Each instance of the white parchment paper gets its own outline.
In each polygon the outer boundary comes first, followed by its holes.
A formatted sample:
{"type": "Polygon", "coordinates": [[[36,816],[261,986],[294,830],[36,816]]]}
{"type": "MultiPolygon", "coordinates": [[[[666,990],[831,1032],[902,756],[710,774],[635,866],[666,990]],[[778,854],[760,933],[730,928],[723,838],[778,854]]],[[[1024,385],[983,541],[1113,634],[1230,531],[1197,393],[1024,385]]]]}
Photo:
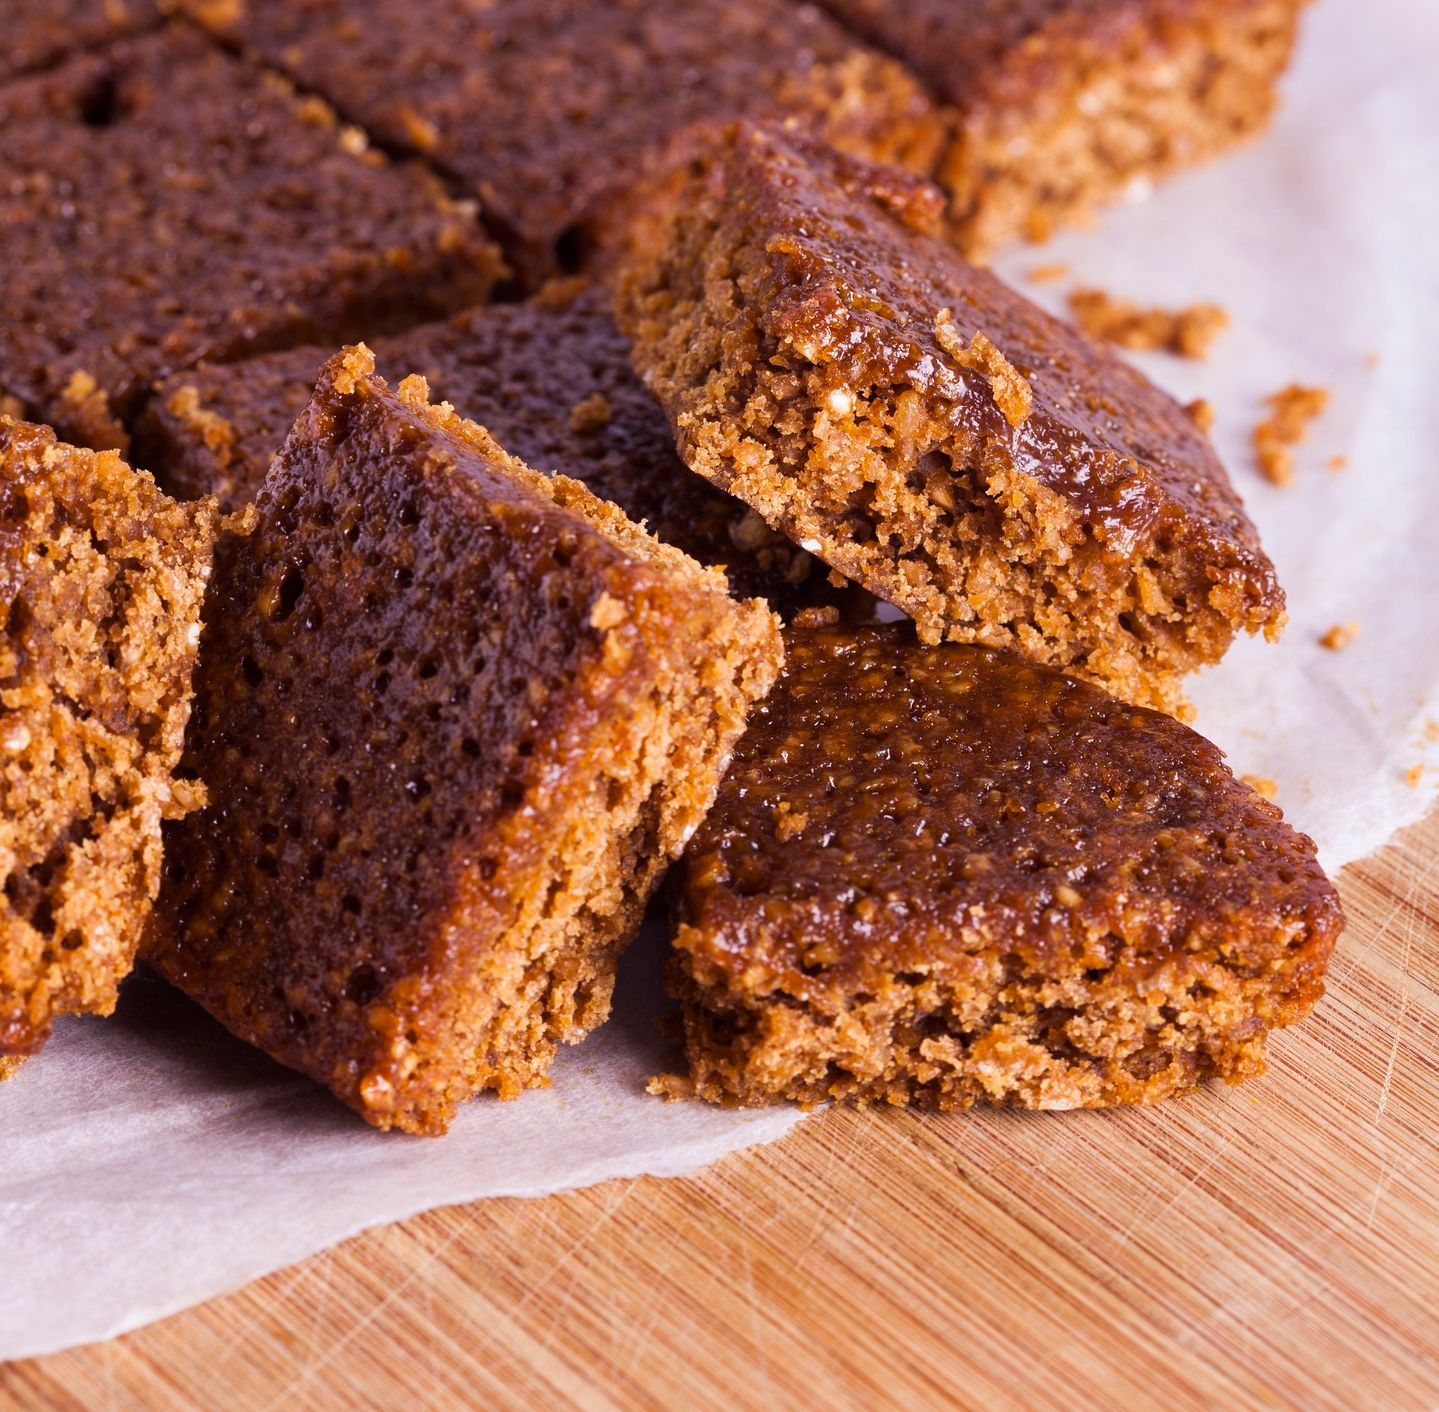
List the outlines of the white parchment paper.
{"type": "MultiPolygon", "coordinates": [[[[1196,686],[1200,728],[1226,748],[1236,769],[1274,778],[1289,816],[1316,837],[1330,868],[1360,856],[1430,809],[1439,786],[1439,637],[1439,362],[1432,348],[1439,335],[1439,7],[1430,0],[1326,0],[1312,11],[1283,114],[1270,137],[1229,160],[1168,183],[1149,200],[1107,213],[1093,229],[1005,259],[1000,271],[1058,309],[1066,286],[1025,282],[1033,266],[1064,261],[1077,280],[1166,307],[1213,299],[1230,309],[1235,324],[1206,364],[1149,356],[1144,367],[1180,397],[1208,396],[1218,409],[1217,439],[1290,593],[1291,625],[1281,646],[1244,643],[1196,686]],[[1262,396],[1294,380],[1328,386],[1335,401],[1300,454],[1296,484],[1279,491],[1254,474],[1248,442],[1262,396]],[[1330,625],[1358,620],[1359,636],[1344,653],[1327,653],[1316,640],[1330,625]],[[1326,469],[1332,455],[1347,457],[1347,470],[1326,469]]],[[[374,1133],[318,1089],[233,1040],[177,995],[144,976],[131,982],[114,1020],[63,1022],[46,1052],[0,1092],[0,1359],[34,1354],[115,1334],[224,1291],[369,1227],[433,1206],[493,1195],[534,1195],[623,1175],[684,1173],[740,1146],[776,1140],[799,1119],[788,1110],[739,1115],[648,1098],[643,1081],[670,1060],[657,1034],[659,937],[648,938],[625,960],[614,1020],[556,1066],[553,1087],[509,1104],[477,1101],[441,1142],[374,1133]]]]}

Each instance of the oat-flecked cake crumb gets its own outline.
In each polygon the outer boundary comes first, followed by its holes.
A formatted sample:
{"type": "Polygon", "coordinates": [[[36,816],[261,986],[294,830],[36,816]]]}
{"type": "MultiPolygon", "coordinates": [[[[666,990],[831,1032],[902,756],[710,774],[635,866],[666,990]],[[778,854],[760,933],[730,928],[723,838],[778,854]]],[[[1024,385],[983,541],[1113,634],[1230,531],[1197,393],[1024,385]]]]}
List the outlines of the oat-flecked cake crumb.
{"type": "Polygon", "coordinates": [[[1343,921],[1337,896],[1317,863],[1313,843],[1287,826],[1277,808],[1231,775],[1216,747],[1167,716],[1125,705],[1091,686],[982,647],[919,644],[905,625],[857,630],[840,626],[790,630],[783,678],[754,715],[715,805],[681,862],[671,985],[682,1002],[690,1073],[699,1096],[725,1105],[852,1100],[954,1110],[978,1102],[1052,1109],[1153,1102],[1213,1077],[1235,1082],[1263,1073],[1268,1032],[1302,1019],[1323,992],[1323,971],[1343,921]]]}
{"type": "Polygon", "coordinates": [[[0,416],[0,776],[0,1056],[32,1053],[42,1044],[54,1019],[68,1013],[109,1013],[120,981],[129,970],[160,878],[161,820],[180,816],[197,800],[194,788],[172,778],[189,712],[201,606],[216,526],[213,503],[177,504],[161,494],[148,475],[129,469],[114,451],[94,452],[60,444],[51,430],[0,416]]]}
{"type": "Polygon", "coordinates": [[[269,472],[252,511],[253,533],[219,547],[184,769],[206,782],[212,805],[167,832],[166,881],[146,943],[146,958],[238,1035],[324,1084],[376,1126],[439,1134],[461,1101],[486,1088],[508,1098],[543,1082],[559,1046],[577,1041],[607,1017],[616,963],[661,875],[705,816],[751,703],[771,686],[782,654],[776,622],[763,604],[730,599],[723,575],[662,544],[573,479],[531,471],[410,376],[392,391],[362,346],[335,355],[269,472]]]}
{"type": "Polygon", "coordinates": [[[1337,652],[1347,647],[1359,635],[1360,623],[1356,620],[1342,624],[1332,625],[1319,639],[1320,645],[1329,650],[1337,652]]]}
{"type": "Polygon", "coordinates": [[[1259,468],[1268,480],[1277,485],[1287,485],[1292,481],[1294,461],[1292,448],[1307,438],[1311,422],[1326,410],[1331,396],[1327,389],[1292,384],[1265,399],[1271,414],[1254,429],[1253,441],[1259,468]]]}
{"type": "Polygon", "coordinates": [[[1130,301],[1116,298],[1098,289],[1086,288],[1073,291],[1069,297],[1070,311],[1079,327],[1089,336],[1135,351],[1165,351],[1192,359],[1205,359],[1216,339],[1229,327],[1230,317],[1222,307],[1211,303],[1197,303],[1175,311],[1152,307],[1142,307],[1130,301]]]}
{"type": "Polygon", "coordinates": [[[954,324],[952,310],[941,309],[936,318],[935,333],[941,348],[961,366],[983,373],[988,380],[995,402],[1011,426],[1018,427],[1032,413],[1033,391],[1028,381],[1009,361],[997,346],[983,332],[976,332],[966,347],[954,324]]]}

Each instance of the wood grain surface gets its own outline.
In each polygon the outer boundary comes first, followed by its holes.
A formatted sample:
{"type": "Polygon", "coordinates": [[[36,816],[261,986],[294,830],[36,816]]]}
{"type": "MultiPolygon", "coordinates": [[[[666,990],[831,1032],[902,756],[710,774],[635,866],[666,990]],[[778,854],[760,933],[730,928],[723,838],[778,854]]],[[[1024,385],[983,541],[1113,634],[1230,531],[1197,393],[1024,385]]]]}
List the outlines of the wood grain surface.
{"type": "Polygon", "coordinates": [[[1432,1409],[1439,1406],[1439,817],[1342,877],[1350,921],[1322,1007],[1306,1025],[1277,1038],[1270,1076],[1243,1089],[1216,1088],[1155,1109],[1058,1115],[974,1114],[945,1118],[837,1111],[813,1117],[781,1144],[728,1159],[694,1179],[621,1181],[566,1196],[455,1207],[368,1234],[233,1294],[113,1342],[0,1369],[0,1407],[85,1409],[542,1408],[1152,1408],[1432,1409]]]}

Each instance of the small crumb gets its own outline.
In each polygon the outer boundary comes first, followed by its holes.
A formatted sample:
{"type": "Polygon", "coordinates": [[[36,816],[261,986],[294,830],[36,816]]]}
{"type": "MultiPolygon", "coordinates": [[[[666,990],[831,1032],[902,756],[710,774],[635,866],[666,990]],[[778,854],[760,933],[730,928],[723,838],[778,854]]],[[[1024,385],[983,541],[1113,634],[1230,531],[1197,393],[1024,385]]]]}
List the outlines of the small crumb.
{"type": "Polygon", "coordinates": [[[23,751],[31,744],[31,733],[23,722],[14,722],[5,726],[0,733],[0,746],[6,753],[15,754],[23,751]]]}
{"type": "Polygon", "coordinates": [[[207,26],[218,28],[225,28],[237,24],[241,18],[243,9],[242,0],[190,0],[189,14],[207,26]]]}
{"type": "Polygon", "coordinates": [[[569,420],[571,429],[578,433],[591,432],[609,424],[613,418],[612,408],[603,393],[595,392],[584,398],[572,408],[569,420]]]}
{"type": "Polygon", "coordinates": [[[1246,784],[1265,800],[1272,802],[1277,798],[1277,786],[1274,780],[1267,777],[1254,774],[1245,774],[1241,776],[1241,781],[1246,784]]]}
{"type": "Polygon", "coordinates": [[[619,625],[627,616],[625,605],[607,592],[602,592],[593,605],[589,620],[592,627],[605,632],[619,625]]]}
{"type": "Polygon", "coordinates": [[[1070,311],[1076,323],[1088,336],[1136,351],[1163,351],[1193,359],[1205,359],[1214,341],[1229,327],[1230,315],[1221,307],[1211,303],[1197,303],[1176,311],[1141,307],[1127,300],[1115,299],[1102,290],[1086,288],[1073,291],[1069,298],[1070,311]]]}
{"type": "Polygon", "coordinates": [[[1372,368],[1377,368],[1381,362],[1381,356],[1377,351],[1371,350],[1364,355],[1364,362],[1367,367],[1372,368]]]}
{"type": "Polygon", "coordinates": [[[71,374],[61,393],[61,399],[70,407],[79,408],[94,399],[98,399],[108,407],[108,395],[101,389],[93,375],[82,369],[76,369],[71,374]]]}
{"type": "MultiPolygon", "coordinates": [[[[333,110],[321,99],[316,96],[295,97],[295,107],[300,119],[308,125],[329,129],[335,127],[336,119],[333,110]]],[[[343,134],[340,145],[344,146],[343,134]]]]}
{"type": "Polygon", "coordinates": [[[809,607],[797,611],[793,620],[793,626],[798,629],[807,630],[836,626],[840,620],[839,608],[831,606],[809,607]]]}
{"type": "Polygon", "coordinates": [[[1293,446],[1307,439],[1310,422],[1323,413],[1329,402],[1328,389],[1292,384],[1265,399],[1271,414],[1254,429],[1253,442],[1260,471],[1275,485],[1288,485],[1293,479],[1293,446]]]}
{"type": "Polygon", "coordinates": [[[419,153],[430,153],[436,149],[440,140],[440,132],[433,122],[406,104],[399,108],[397,116],[409,142],[419,153]]]}
{"type": "MultiPolygon", "coordinates": [[[[241,537],[248,537],[256,531],[259,525],[259,512],[253,502],[249,502],[221,520],[221,528],[224,532],[241,537]]],[[[208,581],[210,575],[207,570],[204,576],[208,581]]]]}
{"type": "Polygon", "coordinates": [[[687,1076],[676,1074],[662,1074],[651,1077],[646,1084],[646,1092],[670,1102],[695,1098],[695,1086],[693,1080],[687,1076]]]}
{"type": "Polygon", "coordinates": [[[238,429],[222,415],[203,405],[199,389],[191,383],[177,388],[166,401],[166,407],[170,414],[185,424],[187,430],[198,433],[207,450],[214,455],[220,468],[227,468],[233,460],[239,439],[238,429]]]}
{"type": "Polygon", "coordinates": [[[1340,454],[1336,454],[1328,458],[1326,465],[1329,470],[1334,471],[1340,471],[1346,469],[1348,465],[1348,458],[1340,454]]]}
{"type": "Polygon", "coordinates": [[[1035,266],[1028,271],[1028,278],[1037,283],[1048,283],[1057,282],[1067,277],[1069,273],[1068,267],[1060,262],[1035,266]]]}
{"type": "Polygon", "coordinates": [[[1360,625],[1357,620],[1344,624],[1337,624],[1330,627],[1319,639],[1320,645],[1329,650],[1337,652],[1343,650],[1353,641],[1359,632],[1360,625]]]}
{"type": "Polygon", "coordinates": [[[1196,427],[1202,432],[1207,435],[1212,432],[1215,421],[1215,412],[1212,403],[1202,397],[1186,404],[1184,410],[1196,427]]]}
{"type": "Polygon", "coordinates": [[[832,417],[841,418],[848,416],[852,412],[854,405],[854,399],[851,393],[844,389],[833,389],[826,396],[825,401],[827,410],[832,417]]]}
{"type": "Polygon", "coordinates": [[[1018,427],[1029,417],[1032,409],[1033,391],[1026,377],[1010,363],[1002,351],[983,332],[976,332],[966,347],[953,321],[953,314],[948,308],[938,311],[935,322],[935,334],[941,348],[962,367],[983,373],[987,379],[996,404],[1011,426],[1018,427]]]}
{"type": "Polygon", "coordinates": [[[1424,764],[1417,764],[1408,770],[1405,777],[1407,785],[1412,788],[1418,786],[1424,774],[1424,764]]]}

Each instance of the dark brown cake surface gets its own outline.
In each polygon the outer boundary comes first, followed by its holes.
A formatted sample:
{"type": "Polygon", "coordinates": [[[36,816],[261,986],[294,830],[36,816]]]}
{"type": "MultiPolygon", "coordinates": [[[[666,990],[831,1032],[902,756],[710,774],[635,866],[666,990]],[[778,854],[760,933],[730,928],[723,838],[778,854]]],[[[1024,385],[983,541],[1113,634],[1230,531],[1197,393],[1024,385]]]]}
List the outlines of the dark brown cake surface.
{"type": "Polygon", "coordinates": [[[963,258],[935,233],[940,194],[932,188],[767,129],[739,126],[716,138],[713,159],[698,170],[653,246],[637,253],[620,283],[620,322],[634,337],[636,364],[669,414],[688,465],[757,509],[766,521],[917,620],[922,632],[1018,648],[1052,664],[1088,673],[1136,700],[1170,701],[1169,677],[1220,655],[1236,629],[1274,631],[1283,620],[1283,597],[1259,540],[1210,445],[1181,407],[1110,351],[1096,347],[963,258]]]}
{"type": "Polygon", "coordinates": [[[0,262],[22,275],[6,285],[6,338],[0,344],[0,385],[77,439],[100,445],[123,445],[124,427],[148,380],[206,358],[218,361],[320,338],[335,341],[454,310],[485,297],[498,271],[498,258],[467,209],[454,205],[419,168],[386,164],[315,99],[298,99],[277,80],[230,58],[198,32],[176,24],[0,86],[0,262]]]}
{"type": "MultiPolygon", "coordinates": [[[[433,397],[450,402],[462,416],[484,425],[511,453],[540,471],[562,471],[704,564],[725,565],[737,594],[789,601],[825,576],[810,556],[767,528],[754,512],[689,471],[678,458],[666,418],[631,368],[628,345],[614,326],[607,291],[566,281],[523,303],[489,306],[375,342],[379,371],[396,379],[414,372],[427,378],[433,397]]],[[[198,368],[172,377],[156,391],[137,432],[137,454],[175,494],[190,497],[215,494],[225,508],[238,508],[254,496],[275,453],[307,401],[327,352],[311,346],[228,366],[198,368]]]]}
{"type": "Polygon", "coordinates": [[[1019,237],[1041,238],[1125,190],[1221,152],[1264,126],[1274,108],[1277,81],[1288,62],[1304,0],[917,0],[899,6],[884,0],[823,0],[827,9],[917,73],[953,113],[953,140],[941,171],[951,199],[950,220],[966,249],[986,251],[1019,237]]]}
{"type": "Polygon", "coordinates": [[[769,688],[781,651],[768,610],[729,599],[722,578],[654,540],[571,479],[540,476],[506,455],[486,432],[429,403],[418,378],[390,392],[363,347],[335,356],[266,478],[250,536],[221,542],[184,765],[210,789],[211,807],[167,833],[166,879],[147,953],[162,972],[239,1035],[319,1080],[379,1126],[441,1132],[460,1100],[485,1087],[507,1096],[542,1080],[558,1044],[579,1039],[607,1015],[615,961],[660,873],[702,819],[751,701],[769,688]]]}
{"type": "Polygon", "coordinates": [[[242,43],[390,145],[423,155],[483,196],[488,212],[506,227],[523,261],[539,269],[553,263],[556,245],[585,228],[615,194],[638,179],[652,177],[660,156],[694,123],[791,113],[814,122],[829,140],[866,155],[929,169],[938,153],[939,129],[932,105],[901,67],[865,48],[813,7],[773,0],[501,0],[483,5],[421,0],[401,5],[382,0],[185,0],[188,9],[220,35],[242,43]]]}
{"type": "Polygon", "coordinates": [[[0,775],[0,1058],[34,1052],[57,1016],[110,1012],[119,982],[130,969],[159,880],[161,820],[183,812],[191,793],[171,781],[190,708],[191,678],[215,524],[213,505],[177,505],[112,452],[97,453],[58,443],[51,429],[0,417],[0,775]]]}
{"type": "Polygon", "coordinates": [[[161,18],[155,0],[6,0],[0,37],[0,80],[45,66],[77,50],[130,34],[158,24],[161,18]]]}
{"type": "Polygon", "coordinates": [[[721,1101],[858,1096],[956,1108],[983,1099],[1049,1108],[1151,1100],[1210,1076],[1240,1079],[1262,1070],[1267,1031],[1302,1018],[1316,1001],[1342,915],[1309,840],[1286,826],[1278,810],[1232,776],[1215,747],[1168,716],[1119,702],[1087,684],[982,647],[918,644],[904,624],[878,628],[804,627],[788,633],[786,671],[742,740],[717,802],[684,860],[676,975],[688,1008],[690,1051],[702,1094],[721,1101]]]}

